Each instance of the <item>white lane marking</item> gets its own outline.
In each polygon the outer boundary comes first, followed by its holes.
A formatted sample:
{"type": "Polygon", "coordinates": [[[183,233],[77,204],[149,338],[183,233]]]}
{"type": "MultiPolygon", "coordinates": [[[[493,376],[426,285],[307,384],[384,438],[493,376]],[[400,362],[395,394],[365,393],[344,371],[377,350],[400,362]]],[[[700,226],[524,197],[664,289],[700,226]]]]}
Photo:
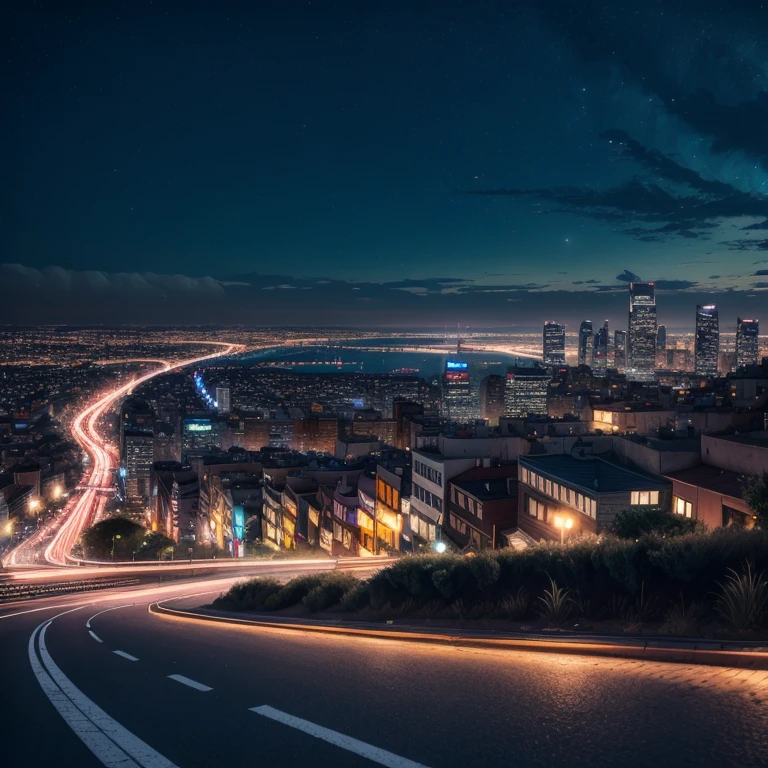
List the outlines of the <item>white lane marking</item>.
{"type": "MultiPolygon", "coordinates": [[[[72,603],[68,603],[66,604],[60,604],[52,606],[48,606],[22,611],[17,612],[0,616],[0,619],[5,619],[17,616],[41,611],[50,610],[66,607],[72,603]]],[[[92,603],[88,603],[79,607],[84,607],[92,603]]]]}
{"type": "Polygon", "coordinates": [[[211,687],[204,685],[184,676],[177,674],[168,675],[168,678],[176,681],[183,684],[200,691],[208,691],[213,690],[211,687]]]}
{"type": "Polygon", "coordinates": [[[107,768],[123,768],[134,766],[145,768],[178,768],[175,765],[117,722],[82,693],[63,673],[55,663],[48,652],[45,642],[46,630],[57,616],[38,626],[30,639],[29,650],[30,660],[41,687],[70,727],[107,768]],[[41,665],[34,653],[34,639],[41,628],[38,640],[41,665]]]}
{"type": "Polygon", "coordinates": [[[89,629],[88,631],[91,637],[95,640],[100,643],[103,643],[103,640],[96,635],[93,631],[89,629]]]}
{"type": "Polygon", "coordinates": [[[86,627],[90,628],[92,620],[98,616],[103,614],[107,612],[135,605],[135,602],[130,604],[120,605],[105,609],[95,614],[88,619],[86,623],[86,627]]]}
{"type": "Polygon", "coordinates": [[[114,650],[113,653],[126,659],[135,662],[139,660],[138,658],[131,655],[123,651],[119,650],[114,650]]]}
{"type": "Polygon", "coordinates": [[[388,768],[427,768],[422,764],[418,763],[332,730],[331,730],[265,705],[249,709],[253,712],[302,731],[312,736],[352,752],[388,768]]]}

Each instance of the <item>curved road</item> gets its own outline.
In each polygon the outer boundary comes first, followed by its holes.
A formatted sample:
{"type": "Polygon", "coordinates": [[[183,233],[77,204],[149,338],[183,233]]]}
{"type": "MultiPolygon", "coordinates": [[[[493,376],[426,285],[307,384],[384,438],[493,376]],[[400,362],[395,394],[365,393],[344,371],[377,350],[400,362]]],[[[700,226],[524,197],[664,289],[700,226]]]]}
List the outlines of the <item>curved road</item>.
{"type": "Polygon", "coordinates": [[[237,344],[204,341],[184,343],[213,345],[223,348],[213,353],[177,362],[161,361],[161,367],[138,377],[104,394],[81,411],[73,421],[72,432],[74,438],[90,458],[90,466],[80,484],[81,492],[72,498],[65,510],[52,521],[14,549],[4,558],[3,565],[9,568],[34,561],[36,553],[48,536],[54,535],[43,551],[43,561],[48,564],[62,566],[73,565],[70,553],[84,529],[99,516],[107,501],[103,488],[112,486],[111,472],[118,458],[115,451],[97,429],[99,422],[118,400],[127,395],[139,385],[172,369],[185,367],[205,360],[230,354],[243,348],[237,344]]]}
{"type": "Polygon", "coordinates": [[[294,631],[190,623],[147,613],[148,603],[178,597],[177,606],[205,604],[231,581],[117,590],[107,595],[40,601],[0,609],[6,699],[2,764],[9,768],[59,765],[206,768],[213,766],[390,766],[397,768],[488,766],[720,766],[762,766],[768,764],[767,725],[768,672],[557,655],[451,648],[387,640],[321,636],[294,631]]]}

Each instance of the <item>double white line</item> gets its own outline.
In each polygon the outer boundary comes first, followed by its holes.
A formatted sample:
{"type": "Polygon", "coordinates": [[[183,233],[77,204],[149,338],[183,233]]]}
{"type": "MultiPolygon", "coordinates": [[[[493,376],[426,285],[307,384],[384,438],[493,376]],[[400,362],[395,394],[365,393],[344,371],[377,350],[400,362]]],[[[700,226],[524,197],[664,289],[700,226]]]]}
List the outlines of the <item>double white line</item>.
{"type": "Polygon", "coordinates": [[[28,646],[29,659],[34,673],[45,694],[70,727],[99,760],[108,768],[177,768],[174,764],[118,723],[79,690],[63,673],[55,663],[48,652],[45,641],[47,628],[55,618],[79,610],[82,606],[59,614],[40,624],[31,635],[28,646]]]}

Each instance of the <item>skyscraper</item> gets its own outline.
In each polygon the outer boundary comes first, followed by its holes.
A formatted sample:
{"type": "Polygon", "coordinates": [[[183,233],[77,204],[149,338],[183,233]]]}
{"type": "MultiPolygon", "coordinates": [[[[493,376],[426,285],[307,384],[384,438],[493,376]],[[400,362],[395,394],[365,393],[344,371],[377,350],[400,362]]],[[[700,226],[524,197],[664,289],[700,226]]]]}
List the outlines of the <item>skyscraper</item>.
{"type": "Polygon", "coordinates": [[[505,402],[504,415],[512,417],[525,417],[531,414],[540,415],[547,415],[547,399],[550,377],[545,369],[537,368],[509,367],[507,374],[505,392],[505,402]]]}
{"type": "Polygon", "coordinates": [[[696,314],[695,339],[695,373],[701,375],[716,376],[718,372],[719,334],[719,320],[717,307],[713,305],[697,305],[696,314]]]}
{"type": "Polygon", "coordinates": [[[661,353],[665,353],[666,349],[667,341],[666,326],[662,324],[658,326],[657,335],[657,350],[661,353]]]}
{"type": "Polygon", "coordinates": [[[608,320],[605,320],[603,325],[595,334],[594,339],[593,360],[595,369],[605,371],[608,365],[609,343],[609,325],[608,320]]]}
{"type": "Polygon", "coordinates": [[[544,322],[543,333],[543,360],[545,365],[549,365],[556,366],[565,364],[565,336],[566,330],[565,325],[550,321],[544,322]]]}
{"type": "Polygon", "coordinates": [[[446,364],[445,372],[443,376],[443,404],[447,420],[456,423],[465,424],[477,418],[477,407],[473,396],[468,368],[468,363],[461,361],[454,361],[448,360],[446,364]]]}
{"type": "Polygon", "coordinates": [[[624,369],[626,365],[626,355],[627,335],[626,331],[620,330],[616,330],[614,336],[614,363],[616,368],[620,370],[624,369]]]}
{"type": "Polygon", "coordinates": [[[504,412],[505,388],[506,378],[496,374],[489,374],[482,379],[480,387],[480,412],[481,418],[496,421],[504,412]]]}
{"type": "Polygon", "coordinates": [[[629,288],[629,307],[628,358],[628,371],[637,378],[652,378],[655,367],[655,362],[657,335],[657,325],[655,287],[653,282],[648,283],[632,282],[629,288]]]}
{"type": "Polygon", "coordinates": [[[223,414],[229,413],[231,409],[230,391],[229,387],[216,387],[216,393],[215,398],[217,405],[218,411],[223,414]]]}
{"type": "Polygon", "coordinates": [[[578,365],[592,365],[592,357],[591,350],[593,338],[593,326],[591,320],[585,320],[580,323],[578,342],[578,365]],[[590,349],[590,354],[587,353],[590,349]]]}
{"type": "Polygon", "coordinates": [[[747,319],[737,318],[736,345],[736,368],[746,365],[754,365],[758,363],[758,351],[759,321],[756,319],[747,319]]]}

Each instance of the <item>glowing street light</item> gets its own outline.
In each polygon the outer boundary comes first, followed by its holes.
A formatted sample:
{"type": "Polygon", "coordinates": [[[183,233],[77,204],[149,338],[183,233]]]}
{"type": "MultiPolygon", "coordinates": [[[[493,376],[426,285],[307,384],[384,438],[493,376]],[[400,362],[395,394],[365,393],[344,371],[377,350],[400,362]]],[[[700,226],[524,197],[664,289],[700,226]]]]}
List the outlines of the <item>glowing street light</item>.
{"type": "Polygon", "coordinates": [[[58,485],[54,487],[53,492],[53,497],[56,501],[57,500],[61,497],[62,493],[62,487],[58,485]]]}
{"type": "Polygon", "coordinates": [[[445,552],[447,548],[445,542],[441,541],[436,541],[433,546],[435,551],[439,554],[441,554],[445,552]]]}
{"type": "Polygon", "coordinates": [[[573,520],[569,517],[565,517],[557,516],[554,520],[555,527],[559,528],[560,532],[560,543],[563,544],[564,542],[564,534],[566,529],[569,530],[573,527],[573,520]]]}
{"type": "Polygon", "coordinates": [[[40,500],[36,498],[34,498],[29,500],[28,504],[28,508],[32,511],[36,511],[40,506],[40,500]]]}

